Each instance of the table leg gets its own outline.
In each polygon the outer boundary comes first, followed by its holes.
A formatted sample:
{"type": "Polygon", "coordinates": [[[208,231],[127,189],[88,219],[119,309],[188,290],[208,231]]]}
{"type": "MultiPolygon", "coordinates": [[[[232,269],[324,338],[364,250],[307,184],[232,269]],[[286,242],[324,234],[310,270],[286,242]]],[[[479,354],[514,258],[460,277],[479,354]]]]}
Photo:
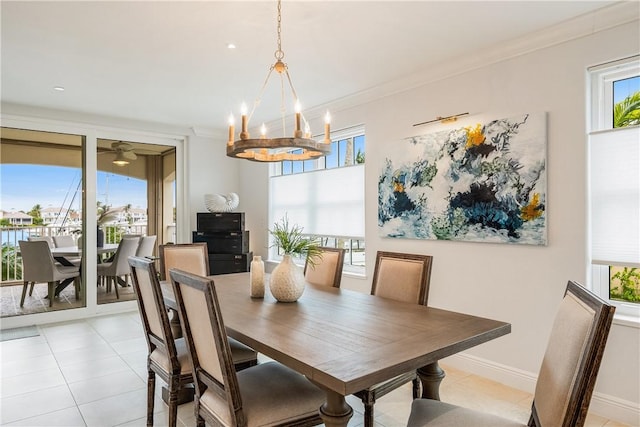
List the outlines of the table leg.
{"type": "Polygon", "coordinates": [[[326,427],[346,427],[353,414],[353,409],[347,403],[344,396],[333,391],[325,389],[326,395],[327,396],[326,401],[319,409],[320,415],[326,427]]]}
{"type": "Polygon", "coordinates": [[[69,278],[61,281],[60,282],[56,287],[54,292],[54,296],[59,296],[60,292],[65,289],[68,285],[74,281],[74,278],[69,278]]]}
{"type": "Polygon", "coordinates": [[[428,365],[422,367],[417,370],[417,373],[422,383],[422,398],[426,398],[436,400],[440,400],[439,391],[440,384],[445,376],[445,372],[440,367],[437,361],[428,365]]]}

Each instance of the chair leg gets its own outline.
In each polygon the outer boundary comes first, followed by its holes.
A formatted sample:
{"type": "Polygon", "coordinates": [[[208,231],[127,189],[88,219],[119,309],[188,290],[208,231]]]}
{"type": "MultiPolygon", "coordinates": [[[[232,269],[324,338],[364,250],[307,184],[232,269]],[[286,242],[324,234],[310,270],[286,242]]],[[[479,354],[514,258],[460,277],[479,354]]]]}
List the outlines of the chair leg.
{"type": "Polygon", "coordinates": [[[176,427],[177,421],[178,398],[178,394],[180,386],[176,376],[170,378],[168,386],[169,386],[169,396],[168,400],[169,414],[169,427],[176,427]]]}
{"type": "Polygon", "coordinates": [[[154,401],[155,397],[155,372],[148,368],[148,380],[147,403],[147,426],[149,427],[153,426],[154,401]]]}
{"type": "Polygon", "coordinates": [[[48,291],[49,303],[49,307],[52,307],[53,303],[54,296],[56,283],[51,281],[49,282],[48,283],[48,291]]]}
{"type": "Polygon", "coordinates": [[[26,296],[27,288],[29,287],[29,283],[28,281],[24,281],[23,287],[20,304],[20,307],[23,307],[25,298],[26,296]]]}
{"type": "Polygon", "coordinates": [[[116,297],[118,299],[119,299],[119,295],[118,286],[119,286],[117,280],[117,276],[115,276],[111,279],[113,280],[113,285],[115,289],[116,297]]]}
{"type": "Polygon", "coordinates": [[[31,282],[31,286],[29,292],[29,294],[30,298],[32,296],[35,284],[35,282],[31,282]]]}
{"type": "Polygon", "coordinates": [[[77,278],[74,280],[75,296],[76,300],[80,299],[79,298],[80,292],[81,282],[79,278],[77,278]]]}
{"type": "Polygon", "coordinates": [[[205,427],[205,422],[204,418],[200,415],[198,414],[196,417],[196,422],[197,422],[196,426],[199,427],[205,427]]]}
{"type": "Polygon", "coordinates": [[[412,381],[413,398],[414,400],[420,397],[421,395],[421,383],[419,378],[414,378],[412,381]]]}

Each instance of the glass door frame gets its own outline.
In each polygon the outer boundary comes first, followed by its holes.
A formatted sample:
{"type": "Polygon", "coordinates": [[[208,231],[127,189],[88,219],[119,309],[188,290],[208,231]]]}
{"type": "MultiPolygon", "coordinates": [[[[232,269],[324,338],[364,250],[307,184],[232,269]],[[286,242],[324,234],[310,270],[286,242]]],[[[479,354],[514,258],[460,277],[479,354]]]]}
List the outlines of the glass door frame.
{"type": "MultiPolygon", "coordinates": [[[[96,125],[12,115],[0,114],[2,127],[77,135],[83,137],[83,166],[82,170],[83,182],[83,234],[88,242],[95,242],[97,238],[97,139],[129,140],[152,144],[172,146],[176,148],[176,235],[179,242],[188,237],[190,208],[186,202],[188,191],[186,176],[186,152],[187,136],[179,134],[156,133],[96,125]]],[[[2,329],[80,319],[105,314],[137,310],[137,301],[129,301],[112,304],[97,305],[97,286],[85,286],[85,307],[43,313],[19,315],[2,319],[2,329]]],[[[83,283],[97,283],[96,265],[97,253],[95,245],[83,245],[83,283]]]]}

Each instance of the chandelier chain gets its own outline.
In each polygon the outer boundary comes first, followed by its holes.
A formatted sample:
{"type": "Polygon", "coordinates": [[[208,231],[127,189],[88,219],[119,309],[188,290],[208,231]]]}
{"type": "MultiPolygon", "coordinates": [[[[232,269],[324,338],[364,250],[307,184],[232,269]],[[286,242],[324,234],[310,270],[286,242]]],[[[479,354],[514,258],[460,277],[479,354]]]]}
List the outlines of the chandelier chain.
{"type": "Polygon", "coordinates": [[[279,61],[283,59],[284,55],[284,53],[281,48],[281,0],[278,0],[277,7],[277,49],[274,55],[277,60],[279,61]]]}

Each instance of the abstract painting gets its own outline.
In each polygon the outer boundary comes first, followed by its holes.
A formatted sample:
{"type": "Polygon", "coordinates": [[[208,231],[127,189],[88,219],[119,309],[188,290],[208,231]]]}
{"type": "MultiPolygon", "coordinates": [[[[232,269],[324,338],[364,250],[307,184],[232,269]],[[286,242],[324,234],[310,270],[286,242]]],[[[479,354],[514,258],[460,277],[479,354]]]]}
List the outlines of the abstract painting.
{"type": "Polygon", "coordinates": [[[378,185],[378,228],[381,236],[393,238],[424,239],[541,245],[546,245],[546,112],[516,116],[449,130],[410,137],[385,147],[378,185]]]}

